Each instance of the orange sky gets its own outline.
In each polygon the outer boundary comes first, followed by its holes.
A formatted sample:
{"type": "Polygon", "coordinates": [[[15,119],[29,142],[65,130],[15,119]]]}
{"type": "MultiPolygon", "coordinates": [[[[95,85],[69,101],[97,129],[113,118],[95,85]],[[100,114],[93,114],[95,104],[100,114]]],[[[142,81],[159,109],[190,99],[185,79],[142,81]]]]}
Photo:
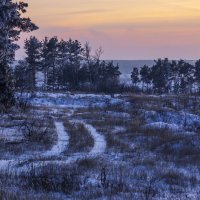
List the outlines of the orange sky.
{"type": "MultiPolygon", "coordinates": [[[[27,15],[41,28],[31,34],[42,39],[45,35],[50,37],[56,35],[60,38],[68,39],[69,37],[80,40],[81,42],[90,41],[91,45],[95,48],[102,46],[104,50],[104,59],[152,59],[160,57],[168,57],[172,59],[184,58],[187,59],[193,59],[200,58],[200,0],[136,0],[95,0],[27,0],[29,6],[27,15]]],[[[22,52],[18,51],[18,57],[22,56],[22,52]]],[[[21,42],[27,35],[23,35],[21,42]]]]}

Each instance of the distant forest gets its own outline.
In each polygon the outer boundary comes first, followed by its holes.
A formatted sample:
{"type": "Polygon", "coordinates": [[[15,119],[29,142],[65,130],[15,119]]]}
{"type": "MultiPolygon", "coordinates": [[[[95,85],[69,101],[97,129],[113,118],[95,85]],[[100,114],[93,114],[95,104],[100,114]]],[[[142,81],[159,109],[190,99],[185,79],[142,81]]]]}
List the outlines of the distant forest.
{"type": "Polygon", "coordinates": [[[68,41],[60,40],[56,37],[50,38],[44,38],[42,42],[33,36],[26,40],[24,46],[26,55],[25,59],[18,62],[14,69],[11,67],[15,57],[16,50],[20,48],[16,43],[20,38],[21,32],[31,32],[39,28],[32,22],[30,18],[26,18],[21,15],[26,12],[28,4],[23,2],[14,2],[9,0],[5,1],[0,1],[0,105],[6,108],[15,105],[15,90],[33,92],[39,89],[46,91],[64,91],[68,90],[75,91],[105,92],[109,93],[132,92],[143,92],[155,94],[185,94],[200,93],[200,60],[197,61],[194,66],[182,60],[178,61],[170,61],[167,59],[162,60],[158,59],[152,67],[146,65],[139,69],[134,67],[131,75],[132,85],[122,84],[119,79],[120,75],[119,67],[111,61],[107,62],[100,59],[103,52],[101,48],[95,50],[95,55],[91,55],[91,48],[88,42],[83,45],[77,40],[68,39],[68,41]],[[38,89],[36,77],[39,71],[44,76],[43,86],[38,89]]]}
{"type": "Polygon", "coordinates": [[[14,75],[17,89],[21,89],[33,91],[40,89],[48,91],[67,90],[91,91],[92,92],[125,92],[129,91],[136,92],[143,92],[155,94],[185,94],[200,93],[200,60],[196,61],[195,66],[183,60],[175,61],[169,61],[169,59],[157,59],[152,67],[145,65],[140,68],[134,66],[131,75],[132,85],[122,84],[119,78],[121,74],[118,65],[114,65],[112,61],[104,61],[100,59],[103,52],[101,48],[97,49],[94,55],[91,55],[91,48],[88,42],[83,45],[77,40],[68,39],[68,41],[60,40],[56,37],[49,38],[45,37],[43,41],[39,41],[36,37],[31,37],[26,40],[24,46],[26,54],[25,59],[19,61],[14,70],[14,75]],[[44,79],[42,87],[37,88],[36,74],[41,71],[44,79]]]}
{"type": "Polygon", "coordinates": [[[19,89],[26,89],[34,92],[37,88],[36,77],[37,72],[42,72],[44,81],[43,86],[41,89],[49,91],[62,90],[78,90],[101,91],[106,92],[115,91],[119,86],[119,79],[120,73],[118,65],[115,66],[112,61],[108,62],[100,60],[100,57],[103,52],[101,48],[100,48],[95,51],[95,55],[91,56],[91,48],[88,42],[83,46],[78,40],[74,40],[70,39],[67,41],[61,40],[59,41],[57,37],[49,38],[46,37],[41,43],[36,37],[30,37],[30,39],[27,39],[24,46],[26,55],[25,59],[19,61],[14,70],[14,74],[16,82],[16,87],[19,89]]]}

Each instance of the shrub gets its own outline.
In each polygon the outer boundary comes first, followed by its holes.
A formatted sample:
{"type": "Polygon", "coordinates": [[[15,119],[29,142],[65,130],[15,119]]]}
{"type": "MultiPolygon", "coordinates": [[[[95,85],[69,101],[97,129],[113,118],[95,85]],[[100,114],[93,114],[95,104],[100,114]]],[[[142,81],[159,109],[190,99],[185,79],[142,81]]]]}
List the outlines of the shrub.
{"type": "Polygon", "coordinates": [[[50,136],[49,131],[50,133],[50,128],[43,125],[44,121],[45,120],[39,119],[41,120],[37,119],[31,118],[33,119],[28,119],[24,120],[20,127],[20,131],[21,130],[23,135],[25,139],[26,140],[30,142],[37,142],[48,143],[50,140],[50,136]]]}

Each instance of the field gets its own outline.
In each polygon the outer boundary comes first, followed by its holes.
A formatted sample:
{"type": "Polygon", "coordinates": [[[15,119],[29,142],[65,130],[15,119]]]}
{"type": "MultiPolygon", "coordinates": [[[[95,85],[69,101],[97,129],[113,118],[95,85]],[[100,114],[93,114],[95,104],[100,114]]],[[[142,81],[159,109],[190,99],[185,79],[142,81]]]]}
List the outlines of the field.
{"type": "Polygon", "coordinates": [[[157,199],[161,200],[168,199],[200,199],[200,108],[200,98],[195,96],[171,96],[135,95],[131,94],[113,95],[74,93],[46,93],[38,92],[33,95],[17,94],[18,98],[23,101],[18,108],[12,109],[7,113],[1,114],[0,129],[0,199],[31,199],[47,200],[52,199],[75,199],[79,200],[100,199],[139,199],[143,200],[157,199]]]}

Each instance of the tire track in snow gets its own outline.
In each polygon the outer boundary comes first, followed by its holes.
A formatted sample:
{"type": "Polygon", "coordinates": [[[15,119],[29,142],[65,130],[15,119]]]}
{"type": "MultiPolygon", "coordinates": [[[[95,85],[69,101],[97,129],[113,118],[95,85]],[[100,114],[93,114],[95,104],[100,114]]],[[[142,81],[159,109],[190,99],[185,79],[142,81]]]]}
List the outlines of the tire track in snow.
{"type": "Polygon", "coordinates": [[[105,152],[106,146],[106,142],[104,136],[98,133],[96,129],[91,125],[87,124],[84,122],[82,122],[85,127],[90,133],[94,140],[94,145],[92,149],[89,153],[90,155],[97,154],[101,154],[105,152]]]}
{"type": "Polygon", "coordinates": [[[73,153],[65,160],[61,160],[43,161],[37,161],[32,163],[32,166],[36,167],[35,168],[39,167],[43,167],[48,165],[49,164],[62,165],[71,164],[79,160],[84,159],[90,158],[94,158],[99,155],[104,153],[106,149],[106,141],[103,135],[99,134],[95,128],[92,125],[88,124],[81,120],[70,120],[70,123],[80,123],[84,125],[84,126],[89,132],[94,140],[94,145],[92,149],[87,153],[73,153]]]}
{"type": "Polygon", "coordinates": [[[69,143],[69,136],[65,130],[65,128],[63,124],[63,122],[55,122],[56,131],[58,136],[58,140],[56,144],[52,147],[52,149],[46,152],[45,151],[43,155],[44,157],[55,156],[59,156],[67,147],[69,143]]]}
{"type": "Polygon", "coordinates": [[[49,164],[58,164],[58,165],[74,163],[78,160],[87,158],[91,158],[101,154],[105,152],[106,146],[106,141],[103,135],[99,134],[95,128],[91,125],[84,122],[85,121],[77,120],[71,120],[71,123],[80,123],[84,125],[84,126],[89,132],[94,140],[94,145],[90,152],[86,153],[75,153],[71,155],[65,160],[51,160],[41,161],[41,158],[49,158],[47,157],[53,156],[57,156],[61,154],[66,148],[66,147],[69,143],[69,137],[65,130],[64,126],[62,122],[55,122],[55,125],[58,136],[58,140],[56,144],[52,147],[52,149],[46,152],[40,157],[40,161],[34,160],[36,161],[31,162],[26,165],[23,164],[23,162],[27,162],[30,158],[35,158],[33,157],[27,157],[22,159],[12,160],[1,160],[0,163],[0,170],[3,171],[9,169],[10,174],[11,172],[19,174],[23,172],[27,172],[30,166],[37,168],[37,167],[41,167],[45,166],[49,164]],[[22,166],[18,168],[17,167],[18,164],[22,164],[22,166]]]}
{"type": "MultiPolygon", "coordinates": [[[[40,159],[44,159],[53,156],[58,156],[67,148],[69,141],[69,137],[64,127],[63,122],[54,122],[56,130],[58,137],[57,143],[51,148],[51,150],[45,152],[41,155],[38,155],[41,153],[39,153],[35,155],[23,155],[17,158],[18,159],[4,160],[0,160],[0,169],[3,173],[3,171],[8,171],[12,172],[12,170],[14,170],[18,164],[25,162],[26,162],[31,159],[35,159],[39,158],[40,159]]],[[[21,170],[23,171],[22,168],[21,170]]],[[[44,160],[43,162],[45,162],[44,160]]]]}
{"type": "Polygon", "coordinates": [[[94,145],[92,149],[87,153],[73,153],[65,160],[39,161],[34,161],[31,165],[37,168],[38,167],[43,167],[48,165],[49,164],[61,165],[70,164],[82,159],[92,158],[104,153],[106,149],[106,141],[103,135],[99,134],[95,128],[91,125],[88,124],[81,120],[70,120],[70,123],[80,123],[84,125],[84,126],[89,132],[94,140],[94,145]]]}
{"type": "Polygon", "coordinates": [[[92,137],[94,141],[94,145],[90,152],[89,151],[89,155],[101,154],[105,152],[106,146],[106,141],[103,135],[99,134],[95,128],[91,125],[86,123],[82,120],[70,120],[71,123],[79,123],[83,124],[84,127],[88,130],[92,137]]]}

